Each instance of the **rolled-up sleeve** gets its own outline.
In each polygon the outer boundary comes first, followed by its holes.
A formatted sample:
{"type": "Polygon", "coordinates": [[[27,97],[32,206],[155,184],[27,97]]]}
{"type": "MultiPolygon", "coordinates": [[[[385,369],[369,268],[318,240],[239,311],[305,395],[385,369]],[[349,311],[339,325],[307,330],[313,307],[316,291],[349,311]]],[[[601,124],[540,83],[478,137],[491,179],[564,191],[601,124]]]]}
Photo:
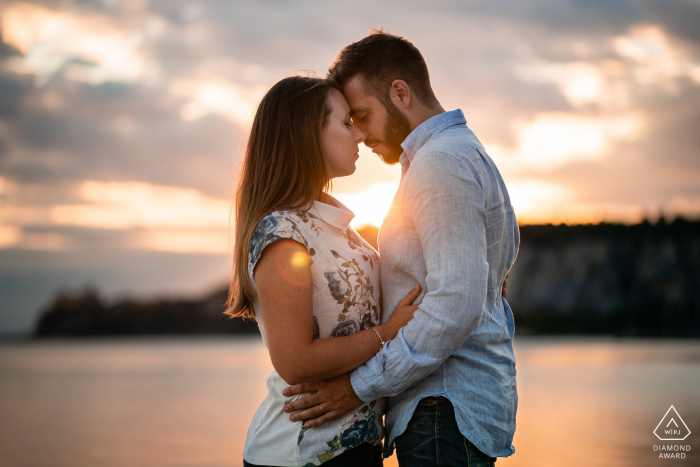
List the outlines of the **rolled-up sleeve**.
{"type": "Polygon", "coordinates": [[[357,395],[365,402],[379,397],[396,395],[433,372],[462,345],[479,325],[486,301],[488,273],[486,231],[486,213],[484,207],[484,190],[476,165],[479,157],[457,158],[448,154],[435,152],[422,154],[413,162],[407,176],[405,208],[422,247],[427,273],[425,280],[427,291],[414,317],[382,351],[351,374],[351,383],[357,395]]]}

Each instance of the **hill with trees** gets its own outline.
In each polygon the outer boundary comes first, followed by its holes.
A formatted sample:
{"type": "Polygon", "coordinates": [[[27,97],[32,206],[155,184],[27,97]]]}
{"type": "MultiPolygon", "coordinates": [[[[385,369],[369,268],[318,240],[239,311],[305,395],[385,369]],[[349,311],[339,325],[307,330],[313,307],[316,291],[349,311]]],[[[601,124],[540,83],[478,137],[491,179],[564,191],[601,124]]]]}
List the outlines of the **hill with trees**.
{"type": "MultiPolygon", "coordinates": [[[[700,222],[679,219],[667,224],[663,219],[653,225],[648,222],[630,226],[613,224],[583,225],[522,225],[520,250],[508,282],[508,300],[514,312],[517,334],[607,334],[627,336],[699,337],[700,330],[700,222]]],[[[80,337],[93,336],[223,333],[232,334],[258,333],[257,324],[252,320],[231,319],[221,314],[228,290],[224,286],[198,299],[185,300],[167,299],[148,301],[124,300],[108,304],[96,290],[58,294],[40,317],[35,330],[36,337],[67,336],[80,337]]],[[[365,227],[357,231],[376,248],[377,228],[365,227]]]]}

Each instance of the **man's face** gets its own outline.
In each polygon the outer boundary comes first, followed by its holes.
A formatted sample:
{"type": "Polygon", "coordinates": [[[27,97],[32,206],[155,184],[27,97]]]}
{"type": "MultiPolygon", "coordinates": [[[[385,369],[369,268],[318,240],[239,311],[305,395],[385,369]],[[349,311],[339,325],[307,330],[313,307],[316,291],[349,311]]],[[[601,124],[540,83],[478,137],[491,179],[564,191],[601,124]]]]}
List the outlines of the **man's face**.
{"type": "Polygon", "coordinates": [[[354,124],[365,134],[364,144],[382,159],[386,164],[397,164],[403,151],[400,145],[411,131],[409,122],[406,116],[400,112],[398,108],[392,104],[387,107],[376,97],[366,92],[362,76],[358,75],[349,80],[343,88],[343,93],[351,109],[354,124]]]}

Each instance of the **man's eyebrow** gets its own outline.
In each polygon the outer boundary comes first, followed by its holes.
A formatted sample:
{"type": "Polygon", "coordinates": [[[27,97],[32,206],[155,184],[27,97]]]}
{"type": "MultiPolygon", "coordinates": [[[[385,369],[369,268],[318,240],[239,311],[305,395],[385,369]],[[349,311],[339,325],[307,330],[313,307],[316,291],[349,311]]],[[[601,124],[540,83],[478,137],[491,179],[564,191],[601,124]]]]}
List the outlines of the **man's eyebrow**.
{"type": "Polygon", "coordinates": [[[368,111],[368,108],[364,107],[358,107],[360,108],[353,109],[351,110],[350,115],[353,116],[357,114],[357,113],[366,112],[368,111]]]}

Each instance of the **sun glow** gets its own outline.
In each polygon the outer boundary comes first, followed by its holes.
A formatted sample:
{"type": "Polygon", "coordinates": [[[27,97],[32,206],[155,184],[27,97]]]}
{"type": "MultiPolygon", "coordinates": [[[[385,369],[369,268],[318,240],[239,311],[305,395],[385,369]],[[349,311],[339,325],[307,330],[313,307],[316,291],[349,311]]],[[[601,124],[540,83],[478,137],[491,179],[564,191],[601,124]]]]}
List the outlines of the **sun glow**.
{"type": "Polygon", "coordinates": [[[228,254],[228,236],[225,229],[152,229],[143,232],[137,236],[133,243],[134,247],[143,249],[187,254],[188,253],[221,254],[228,254]]]}
{"type": "Polygon", "coordinates": [[[351,223],[355,227],[369,224],[377,226],[380,226],[390,207],[399,184],[379,183],[375,183],[362,192],[348,193],[340,193],[335,196],[351,210],[355,213],[355,217],[351,223]]]}
{"type": "Polygon", "coordinates": [[[50,213],[52,221],[58,224],[110,229],[125,229],[136,227],[226,228],[228,220],[229,204],[226,200],[208,197],[193,189],[149,184],[140,182],[115,182],[87,181],[80,184],[78,191],[85,203],[77,204],[61,204],[52,207],[50,213]]]}
{"type": "Polygon", "coordinates": [[[301,267],[306,265],[309,264],[309,256],[307,253],[301,252],[297,252],[292,255],[291,262],[291,264],[296,267],[301,267]]]}
{"type": "Polygon", "coordinates": [[[641,115],[631,114],[619,117],[601,118],[593,118],[561,113],[543,113],[528,121],[520,121],[515,124],[516,144],[515,148],[507,148],[494,144],[486,145],[488,151],[502,170],[511,171],[534,170],[540,172],[547,172],[575,161],[602,159],[615,142],[634,139],[643,127],[644,120],[641,115]]]}
{"type": "Polygon", "coordinates": [[[0,225],[0,248],[8,247],[14,245],[19,242],[22,236],[21,229],[15,226],[8,226],[0,225]]]}
{"type": "Polygon", "coordinates": [[[598,68],[590,64],[583,62],[555,63],[551,62],[537,62],[530,64],[524,64],[517,67],[516,72],[521,79],[528,81],[551,83],[555,83],[572,105],[578,106],[598,101],[602,97],[604,89],[604,77],[598,68]]]}

